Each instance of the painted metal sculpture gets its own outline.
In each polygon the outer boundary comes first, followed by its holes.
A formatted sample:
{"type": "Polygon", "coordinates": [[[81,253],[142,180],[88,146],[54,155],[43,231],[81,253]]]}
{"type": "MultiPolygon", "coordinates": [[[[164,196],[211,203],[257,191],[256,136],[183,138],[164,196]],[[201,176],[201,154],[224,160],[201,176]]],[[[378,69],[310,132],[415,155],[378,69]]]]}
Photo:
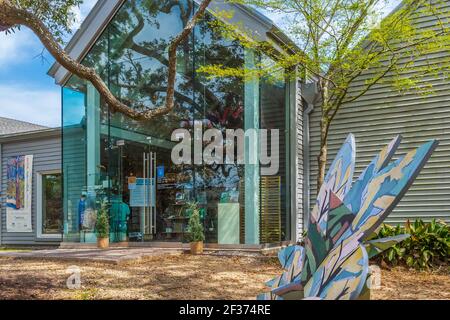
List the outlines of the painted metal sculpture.
{"type": "Polygon", "coordinates": [[[401,137],[396,137],[376,156],[356,181],[352,183],[355,164],[355,137],[350,134],[332,164],[319,191],[315,206],[310,214],[304,246],[290,246],[280,251],[278,256],[281,264],[285,271],[282,275],[266,283],[271,292],[260,294],[257,299],[358,299],[363,292],[369,273],[369,259],[410,236],[408,235],[373,240],[374,233],[407,191],[439,143],[434,140],[427,143],[391,163],[392,158],[400,143],[401,137]]]}

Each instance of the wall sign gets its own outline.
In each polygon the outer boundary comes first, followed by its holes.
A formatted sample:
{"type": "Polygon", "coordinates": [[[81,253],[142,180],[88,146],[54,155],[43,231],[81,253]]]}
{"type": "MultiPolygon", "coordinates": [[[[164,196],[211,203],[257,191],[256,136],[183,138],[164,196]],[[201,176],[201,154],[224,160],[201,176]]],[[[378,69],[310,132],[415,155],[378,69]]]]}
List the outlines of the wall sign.
{"type": "Polygon", "coordinates": [[[154,207],[156,203],[156,190],[155,179],[143,178],[137,178],[135,184],[131,190],[130,188],[130,207],[154,207]]]}
{"type": "Polygon", "coordinates": [[[32,168],[33,164],[33,157],[31,154],[26,156],[18,156],[9,158],[7,164],[7,179],[6,202],[6,224],[7,232],[26,233],[32,232],[32,194],[33,172],[32,168]]]}

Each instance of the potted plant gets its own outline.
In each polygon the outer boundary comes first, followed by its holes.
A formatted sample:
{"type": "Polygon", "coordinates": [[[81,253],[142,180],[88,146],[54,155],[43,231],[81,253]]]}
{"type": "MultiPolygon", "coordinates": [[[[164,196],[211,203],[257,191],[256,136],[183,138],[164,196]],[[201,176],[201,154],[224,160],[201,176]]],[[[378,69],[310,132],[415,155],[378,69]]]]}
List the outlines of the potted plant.
{"type": "Polygon", "coordinates": [[[200,216],[200,211],[196,202],[188,204],[188,209],[191,213],[188,226],[188,229],[190,233],[189,237],[190,239],[190,246],[191,254],[197,255],[203,253],[203,243],[205,239],[204,231],[200,216]]]}
{"type": "Polygon", "coordinates": [[[100,208],[98,211],[96,225],[97,240],[97,244],[98,248],[103,249],[105,249],[109,247],[109,231],[110,227],[109,223],[108,206],[106,201],[102,201],[100,208]]]}

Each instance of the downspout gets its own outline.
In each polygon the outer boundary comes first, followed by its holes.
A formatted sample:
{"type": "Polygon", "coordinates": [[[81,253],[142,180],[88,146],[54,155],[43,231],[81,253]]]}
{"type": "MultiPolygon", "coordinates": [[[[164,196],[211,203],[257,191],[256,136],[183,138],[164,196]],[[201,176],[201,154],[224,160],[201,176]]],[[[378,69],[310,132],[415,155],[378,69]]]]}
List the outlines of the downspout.
{"type": "Polygon", "coordinates": [[[303,210],[303,222],[304,220],[303,229],[304,231],[307,230],[309,220],[310,208],[310,150],[310,115],[314,109],[314,104],[306,102],[306,108],[303,113],[303,126],[304,138],[303,144],[304,168],[304,180],[303,197],[304,201],[303,210]]]}
{"type": "Polygon", "coordinates": [[[318,91],[317,82],[313,80],[313,82],[303,84],[302,95],[303,99],[306,104],[306,108],[303,112],[303,146],[304,168],[304,177],[303,200],[303,222],[304,220],[303,229],[304,231],[307,230],[309,221],[310,209],[311,197],[310,186],[311,188],[310,177],[310,116],[314,109],[315,104],[319,95],[318,91]]]}
{"type": "Polygon", "coordinates": [[[2,187],[3,180],[2,182],[3,170],[3,164],[2,145],[0,142],[0,248],[2,244],[2,223],[4,203],[4,197],[2,187]]]}

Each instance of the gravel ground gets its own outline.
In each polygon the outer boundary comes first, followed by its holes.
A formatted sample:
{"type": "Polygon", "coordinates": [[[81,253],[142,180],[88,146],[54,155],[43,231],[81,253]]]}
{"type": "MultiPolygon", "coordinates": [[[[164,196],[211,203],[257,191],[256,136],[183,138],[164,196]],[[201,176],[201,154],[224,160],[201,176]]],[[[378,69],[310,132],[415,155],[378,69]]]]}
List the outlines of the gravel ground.
{"type": "MultiPolygon", "coordinates": [[[[77,264],[81,271],[81,288],[77,290],[69,290],[66,285],[66,281],[70,274],[66,270],[76,263],[32,260],[15,260],[8,258],[0,258],[0,299],[234,299],[239,300],[254,299],[257,294],[264,290],[264,282],[270,279],[281,271],[275,259],[249,257],[227,257],[181,255],[171,256],[155,257],[141,263],[122,265],[91,263],[77,264]]],[[[381,289],[373,292],[372,299],[450,299],[450,274],[448,269],[435,272],[418,272],[400,268],[388,270],[383,268],[381,289]]]]}
{"type": "Polygon", "coordinates": [[[381,270],[381,289],[373,291],[372,299],[391,300],[426,300],[431,299],[435,300],[439,299],[450,300],[450,267],[442,267],[433,271],[420,271],[412,270],[402,267],[394,268],[381,270]]]}

